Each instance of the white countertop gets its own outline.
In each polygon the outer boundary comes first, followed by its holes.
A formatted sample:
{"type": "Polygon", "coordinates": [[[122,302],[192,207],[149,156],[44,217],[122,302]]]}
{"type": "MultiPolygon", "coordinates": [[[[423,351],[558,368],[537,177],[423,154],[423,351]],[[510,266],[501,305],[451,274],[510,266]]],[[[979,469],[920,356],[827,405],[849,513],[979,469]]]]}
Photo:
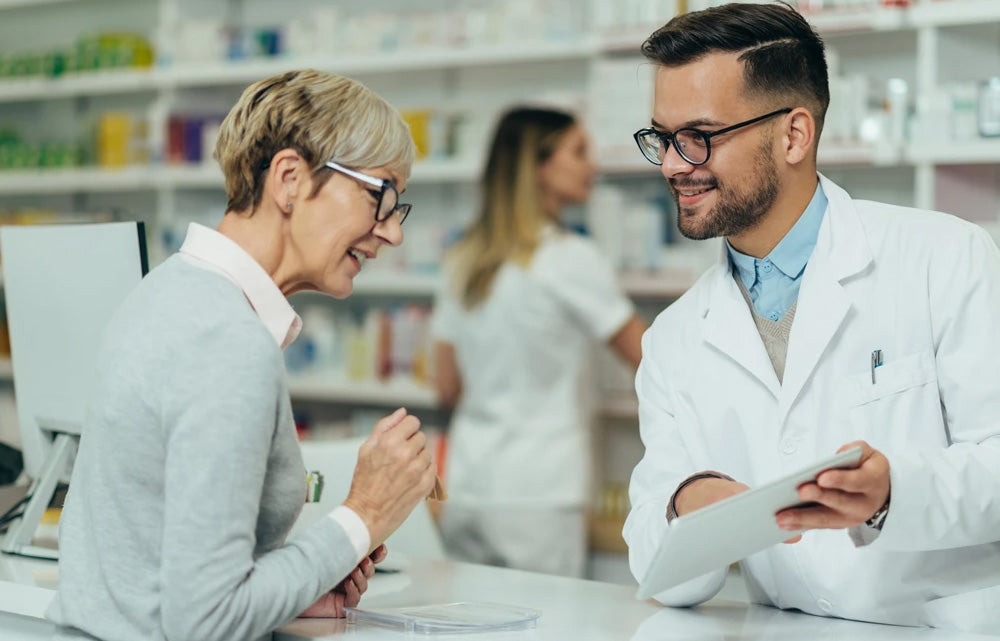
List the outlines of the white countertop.
{"type": "MultiPolygon", "coordinates": [[[[329,619],[298,620],[282,628],[275,636],[277,641],[328,639],[348,634],[364,639],[393,641],[408,638],[489,641],[734,641],[738,639],[780,641],[997,641],[998,637],[926,629],[875,625],[807,615],[750,605],[720,597],[695,609],[673,609],[635,600],[633,587],[444,561],[415,561],[400,573],[375,575],[360,607],[410,606],[461,601],[493,602],[536,609],[543,612],[535,629],[467,635],[409,635],[400,631],[329,619]]],[[[55,593],[56,563],[0,555],[0,637],[5,641],[33,641],[50,637],[53,627],[40,617],[55,593]]],[[[740,594],[738,588],[722,594],[740,594]]]]}

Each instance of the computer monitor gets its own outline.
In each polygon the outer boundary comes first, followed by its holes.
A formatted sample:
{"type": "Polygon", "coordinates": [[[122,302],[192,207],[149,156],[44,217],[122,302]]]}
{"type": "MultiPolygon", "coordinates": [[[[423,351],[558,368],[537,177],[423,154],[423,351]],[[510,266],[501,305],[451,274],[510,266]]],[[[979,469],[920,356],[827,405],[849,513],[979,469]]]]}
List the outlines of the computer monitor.
{"type": "Polygon", "coordinates": [[[94,380],[97,356],[102,334],[113,313],[148,271],[144,226],[140,221],[115,223],[23,226],[6,226],[0,229],[0,248],[11,351],[15,397],[26,472],[33,480],[30,497],[19,521],[11,523],[0,547],[5,552],[54,558],[56,551],[31,545],[35,531],[59,481],[67,481],[94,380]]]}

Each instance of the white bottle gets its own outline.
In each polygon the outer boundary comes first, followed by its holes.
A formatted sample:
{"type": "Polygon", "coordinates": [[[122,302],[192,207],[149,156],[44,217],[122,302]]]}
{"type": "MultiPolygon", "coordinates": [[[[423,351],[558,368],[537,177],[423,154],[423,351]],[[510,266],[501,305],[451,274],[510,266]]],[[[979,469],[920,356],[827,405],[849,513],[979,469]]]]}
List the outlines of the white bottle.
{"type": "Polygon", "coordinates": [[[1000,136],[1000,77],[992,77],[981,83],[979,87],[977,117],[978,115],[978,129],[981,136],[988,137],[1000,136]]]}

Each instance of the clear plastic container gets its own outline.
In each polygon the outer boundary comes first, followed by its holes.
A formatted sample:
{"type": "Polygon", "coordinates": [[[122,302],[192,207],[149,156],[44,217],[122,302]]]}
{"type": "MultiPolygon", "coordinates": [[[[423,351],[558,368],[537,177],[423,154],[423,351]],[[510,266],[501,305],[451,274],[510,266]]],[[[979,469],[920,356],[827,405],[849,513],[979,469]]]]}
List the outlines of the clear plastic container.
{"type": "Polygon", "coordinates": [[[541,614],[539,610],[493,603],[477,602],[457,602],[451,603],[406,607],[365,609],[346,608],[346,619],[349,624],[367,624],[420,634],[467,633],[506,630],[518,630],[534,628],[541,614]]]}

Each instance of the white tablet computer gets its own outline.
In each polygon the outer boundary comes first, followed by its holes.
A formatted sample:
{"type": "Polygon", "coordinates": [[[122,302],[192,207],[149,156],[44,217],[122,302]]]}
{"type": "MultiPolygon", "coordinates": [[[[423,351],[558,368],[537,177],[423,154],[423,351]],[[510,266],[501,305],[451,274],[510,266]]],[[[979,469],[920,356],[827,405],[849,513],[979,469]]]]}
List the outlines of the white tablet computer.
{"type": "Polygon", "coordinates": [[[861,447],[854,447],[780,479],[736,495],[674,519],[664,533],[651,564],[639,586],[637,598],[644,599],[689,580],[726,566],[749,555],[796,536],[798,532],[780,530],[774,515],[782,509],[803,503],[797,494],[798,486],[815,479],[823,470],[838,468],[854,468],[860,463],[861,447]]]}

